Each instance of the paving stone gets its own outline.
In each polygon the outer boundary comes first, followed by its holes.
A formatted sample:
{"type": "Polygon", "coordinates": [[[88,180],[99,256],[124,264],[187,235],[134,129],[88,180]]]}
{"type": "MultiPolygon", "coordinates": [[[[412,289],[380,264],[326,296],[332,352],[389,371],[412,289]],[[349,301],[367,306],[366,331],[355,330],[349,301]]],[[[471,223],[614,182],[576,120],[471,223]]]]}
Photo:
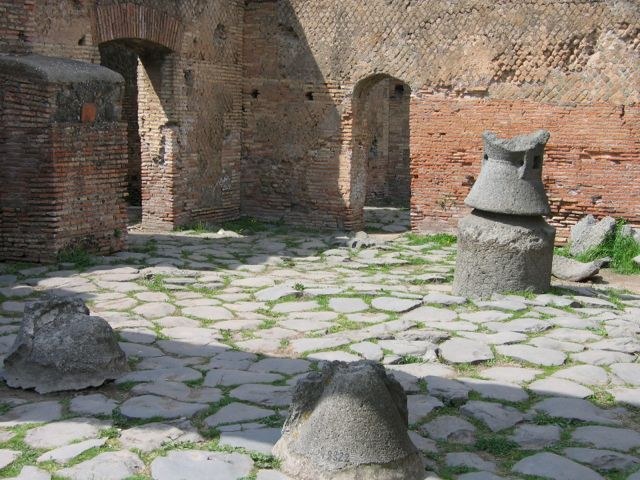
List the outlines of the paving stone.
{"type": "Polygon", "coordinates": [[[619,378],[624,382],[632,386],[640,386],[640,363],[618,363],[610,365],[611,371],[619,378]]]}
{"type": "Polygon", "coordinates": [[[305,338],[293,340],[290,342],[289,347],[293,354],[298,355],[308,352],[335,348],[351,343],[348,338],[330,337],[326,337],[322,338],[305,338]]]}
{"type": "Polygon", "coordinates": [[[544,337],[536,337],[531,339],[528,343],[533,346],[559,351],[573,353],[583,352],[585,348],[584,345],[576,343],[557,340],[542,336],[544,337]]]}
{"type": "Polygon", "coordinates": [[[477,307],[484,308],[494,308],[504,310],[517,311],[521,311],[525,310],[529,308],[523,300],[514,298],[503,298],[501,299],[497,299],[486,301],[476,301],[475,303],[477,307]]]}
{"type": "Polygon", "coordinates": [[[179,478],[192,479],[238,480],[248,476],[253,467],[253,462],[249,456],[236,453],[224,453],[193,450],[170,451],[167,456],[156,458],[151,464],[151,473],[154,480],[175,480],[179,478]]]}
{"type": "Polygon", "coordinates": [[[593,395],[593,391],[577,383],[561,378],[545,378],[529,384],[528,389],[535,393],[542,396],[561,396],[579,398],[586,398],[593,395]]]}
{"type": "Polygon", "coordinates": [[[342,313],[352,313],[364,311],[369,309],[369,305],[359,298],[339,297],[329,299],[329,308],[337,312],[342,313]]]}
{"type": "Polygon", "coordinates": [[[547,334],[547,336],[556,340],[573,342],[582,343],[593,342],[601,339],[601,337],[595,334],[585,330],[574,329],[570,328],[556,328],[547,334]]]}
{"type": "Polygon", "coordinates": [[[361,357],[342,351],[328,351],[324,352],[318,352],[310,354],[306,357],[311,360],[329,362],[337,361],[346,362],[356,362],[361,361],[361,357]]]}
{"type": "Polygon", "coordinates": [[[190,417],[196,413],[207,408],[207,404],[181,402],[170,398],[153,395],[143,395],[131,398],[122,403],[120,410],[123,415],[130,418],[148,419],[158,417],[160,418],[171,419],[183,417],[190,417]]]}
{"type": "Polygon", "coordinates": [[[612,338],[596,342],[589,345],[589,348],[600,350],[607,350],[630,354],[635,354],[640,353],[640,342],[632,338],[632,332],[629,332],[627,338],[612,338]]]}
{"type": "Polygon", "coordinates": [[[224,352],[217,355],[212,359],[209,362],[204,368],[209,369],[246,370],[259,358],[254,353],[230,350],[225,352],[224,352]]]}
{"type": "Polygon", "coordinates": [[[233,314],[228,310],[222,307],[212,306],[198,306],[192,307],[183,308],[182,311],[183,314],[206,320],[215,321],[225,320],[229,320],[233,319],[233,314]]]}
{"type": "Polygon", "coordinates": [[[255,363],[249,368],[249,371],[268,373],[278,373],[286,375],[292,375],[309,371],[311,362],[301,359],[275,358],[267,358],[255,363]]]}
{"type": "Polygon", "coordinates": [[[564,452],[566,456],[574,460],[592,467],[599,470],[609,471],[613,470],[626,471],[640,464],[640,459],[635,457],[610,450],[602,450],[587,448],[565,448],[564,452]]]}
{"type": "Polygon", "coordinates": [[[397,355],[402,356],[408,355],[411,356],[420,356],[425,355],[428,351],[434,352],[432,356],[435,360],[436,356],[435,353],[438,347],[428,342],[422,341],[392,340],[379,340],[378,345],[381,349],[390,351],[397,355]]]}
{"type": "Polygon", "coordinates": [[[119,384],[131,382],[144,382],[161,381],[180,382],[200,380],[202,377],[202,373],[192,368],[184,367],[180,367],[178,368],[165,368],[150,370],[140,370],[130,372],[118,378],[115,383],[119,384]]]}
{"type": "Polygon", "coordinates": [[[5,480],[51,480],[51,474],[44,470],[31,466],[24,466],[19,475],[15,477],[8,478],[5,480]]]}
{"type": "Polygon", "coordinates": [[[270,416],[275,413],[273,410],[261,408],[249,405],[234,402],[223,407],[214,414],[205,419],[205,424],[211,427],[215,427],[219,425],[234,423],[238,423],[262,419],[270,416]]]}
{"type": "Polygon", "coordinates": [[[129,449],[135,448],[145,452],[150,452],[158,449],[164,445],[169,443],[190,442],[194,443],[204,440],[188,420],[176,423],[150,423],[122,431],[119,441],[122,446],[129,449]]]}
{"type": "Polygon", "coordinates": [[[168,316],[170,317],[165,317],[155,320],[157,324],[164,328],[179,327],[200,327],[201,323],[200,321],[180,316],[168,316]]]}
{"type": "Polygon", "coordinates": [[[521,318],[507,322],[489,322],[485,324],[485,327],[492,331],[501,332],[535,333],[539,333],[552,328],[552,325],[546,321],[533,318],[521,318]]]}
{"type": "Polygon", "coordinates": [[[597,329],[600,325],[599,321],[588,318],[583,318],[572,316],[563,316],[561,317],[553,317],[547,318],[547,321],[552,324],[561,327],[573,329],[597,329]]]}
{"type": "Polygon", "coordinates": [[[214,403],[219,401],[222,397],[222,393],[219,389],[213,388],[191,388],[183,383],[177,382],[161,382],[142,383],[134,386],[130,391],[136,395],[143,395],[148,394],[162,397],[166,397],[183,402],[198,403],[214,403]]]}
{"type": "Polygon", "coordinates": [[[443,415],[421,426],[420,430],[426,433],[430,437],[435,440],[440,440],[452,443],[467,444],[467,445],[475,443],[475,435],[476,429],[472,424],[461,418],[447,415],[443,415]]]}
{"type": "Polygon", "coordinates": [[[426,383],[429,394],[434,397],[438,398],[448,404],[455,405],[460,405],[467,401],[471,389],[464,384],[455,380],[433,376],[427,376],[423,379],[426,383]]]}
{"type": "Polygon", "coordinates": [[[273,312],[280,313],[293,313],[297,312],[310,311],[315,309],[319,307],[319,304],[315,301],[305,301],[303,302],[288,302],[275,305],[272,309],[273,312]]]}
{"type": "Polygon", "coordinates": [[[26,434],[24,440],[26,444],[34,448],[41,449],[47,449],[56,448],[79,440],[83,440],[98,437],[101,430],[108,427],[110,424],[91,418],[74,418],[68,420],[55,422],[31,429],[26,434]]]}
{"type": "Polygon", "coordinates": [[[422,304],[422,300],[413,300],[394,297],[379,297],[373,299],[371,303],[372,307],[380,310],[400,313],[407,312],[416,308],[422,304]]]}
{"type": "Polygon", "coordinates": [[[457,480],[508,480],[507,478],[499,476],[489,472],[471,472],[456,476],[457,480]]]}
{"type": "Polygon", "coordinates": [[[422,306],[402,315],[401,318],[406,320],[425,323],[430,326],[432,323],[449,322],[455,320],[458,316],[456,312],[450,310],[428,306],[422,306]]]}
{"type": "Polygon", "coordinates": [[[423,304],[430,304],[445,305],[449,306],[454,305],[461,305],[467,302],[467,298],[459,296],[448,295],[443,293],[432,292],[428,294],[423,297],[423,304]]]}
{"type": "Polygon", "coordinates": [[[627,452],[640,447],[640,432],[629,429],[595,426],[586,426],[576,428],[571,436],[574,442],[592,445],[597,448],[604,448],[618,450],[627,452]]]}
{"type": "Polygon", "coordinates": [[[545,448],[559,441],[561,437],[562,429],[556,425],[542,425],[524,424],[516,427],[514,433],[510,438],[522,448],[526,450],[536,450],[545,448]]]}
{"type": "Polygon", "coordinates": [[[208,372],[202,385],[211,387],[220,386],[230,386],[251,383],[270,383],[284,379],[281,375],[272,373],[252,372],[237,370],[214,369],[208,372]]]}
{"type": "Polygon", "coordinates": [[[219,445],[237,448],[243,448],[247,450],[261,453],[266,455],[270,455],[274,445],[281,438],[281,429],[277,428],[261,428],[252,430],[233,432],[222,432],[219,441],[219,445]]]}
{"type": "Polygon", "coordinates": [[[213,341],[205,344],[191,344],[184,340],[161,340],[156,343],[165,353],[186,357],[211,357],[215,355],[231,349],[228,345],[213,341]]]}
{"type": "Polygon", "coordinates": [[[181,307],[191,307],[212,306],[216,306],[221,304],[221,300],[210,298],[192,298],[190,299],[184,299],[176,301],[175,304],[181,307]]]}
{"type": "Polygon", "coordinates": [[[231,397],[256,404],[273,407],[287,407],[291,404],[292,396],[292,389],[287,386],[278,386],[259,384],[246,384],[238,387],[231,391],[231,397]]]}
{"type": "Polygon", "coordinates": [[[486,460],[474,453],[470,452],[453,452],[451,453],[447,453],[445,457],[445,464],[449,467],[462,467],[489,472],[494,472],[498,469],[494,463],[486,460]]]}
{"type": "Polygon", "coordinates": [[[360,355],[365,359],[378,362],[384,358],[384,353],[381,347],[371,342],[360,342],[362,343],[352,344],[349,348],[360,355]]]}
{"type": "Polygon", "coordinates": [[[259,291],[254,294],[256,300],[265,302],[272,301],[276,301],[284,297],[292,295],[300,296],[302,293],[296,290],[291,286],[287,285],[278,285],[276,286],[267,288],[259,291]]]}
{"type": "Polygon", "coordinates": [[[163,352],[159,349],[155,347],[136,343],[126,342],[119,342],[119,345],[128,357],[136,357],[140,358],[151,357],[159,357],[163,355],[163,352]]]}
{"type": "Polygon", "coordinates": [[[502,345],[520,343],[527,340],[527,336],[521,333],[506,331],[495,333],[494,334],[470,332],[458,332],[459,336],[482,343],[490,345],[502,345]]]}
{"type": "Polygon", "coordinates": [[[168,302],[170,297],[166,294],[161,292],[141,292],[134,295],[137,299],[142,301],[149,302],[168,302]]]}
{"type": "Polygon", "coordinates": [[[608,374],[603,368],[591,365],[579,365],[577,366],[569,367],[558,371],[551,376],[554,377],[571,380],[584,385],[592,385],[603,386],[608,383],[608,374]]]}
{"type": "Polygon", "coordinates": [[[440,347],[440,354],[445,361],[452,363],[474,363],[494,359],[493,354],[490,348],[485,344],[470,340],[458,338],[454,338],[443,343],[440,347]]]}
{"type": "Polygon", "coordinates": [[[502,381],[490,381],[471,378],[458,378],[458,380],[462,382],[473,391],[478,393],[484,398],[514,402],[519,402],[527,400],[529,397],[523,388],[516,384],[502,381]]]}
{"type": "Polygon", "coordinates": [[[613,395],[616,402],[630,405],[636,407],[640,407],[640,388],[615,388],[609,391],[613,395]]]}
{"type": "Polygon", "coordinates": [[[564,398],[550,398],[541,401],[533,406],[533,411],[543,412],[552,417],[569,419],[602,424],[607,425],[619,425],[621,422],[616,416],[615,412],[608,411],[595,406],[588,401],[582,399],[564,398]]]}
{"type": "Polygon", "coordinates": [[[480,371],[480,375],[485,378],[503,382],[519,384],[531,382],[537,375],[543,374],[542,370],[529,368],[511,367],[492,367],[480,371]]]}
{"type": "Polygon", "coordinates": [[[118,451],[116,452],[108,452],[100,454],[93,458],[69,468],[62,469],[55,473],[58,475],[73,480],[101,479],[99,480],[123,480],[141,473],[144,469],[144,464],[134,453],[127,451],[118,451]]]}
{"type": "Polygon", "coordinates": [[[584,466],[556,454],[546,452],[537,454],[524,458],[513,466],[512,471],[526,475],[537,476],[554,480],[605,480],[602,476],[590,469],[584,466]]]}
{"type": "Polygon", "coordinates": [[[601,366],[609,365],[615,363],[619,363],[630,362],[634,360],[634,356],[618,352],[599,350],[588,350],[586,351],[572,354],[571,358],[578,362],[601,366]]]}
{"type": "Polygon", "coordinates": [[[0,428],[6,428],[33,423],[41,423],[50,422],[61,418],[62,414],[62,406],[57,401],[46,401],[16,406],[0,417],[0,428]]]}
{"type": "Polygon", "coordinates": [[[460,412],[465,415],[475,418],[482,421],[494,432],[500,431],[505,429],[510,428],[524,420],[524,416],[521,412],[514,408],[496,403],[479,401],[470,401],[461,407],[460,412]]]}
{"type": "Polygon", "coordinates": [[[407,395],[407,401],[409,416],[409,424],[413,424],[417,423],[436,409],[444,406],[443,402],[433,396],[425,395],[407,395]]]}
{"type": "Polygon", "coordinates": [[[489,310],[484,310],[486,311],[481,311],[464,313],[460,314],[460,318],[467,321],[480,324],[500,322],[509,319],[512,315],[508,314],[504,312],[489,310]]]}
{"type": "Polygon", "coordinates": [[[66,463],[84,452],[93,448],[98,448],[104,445],[107,441],[106,437],[101,439],[91,439],[57,448],[41,455],[37,458],[37,462],[39,463],[47,461],[54,461],[58,463],[66,463]]]}
{"type": "Polygon", "coordinates": [[[550,366],[563,365],[566,359],[566,355],[564,353],[553,350],[525,345],[503,345],[496,347],[496,351],[500,354],[537,365],[550,366]]]}
{"type": "Polygon", "coordinates": [[[0,470],[14,462],[17,458],[21,456],[21,452],[13,450],[5,449],[0,449],[0,470]]]}

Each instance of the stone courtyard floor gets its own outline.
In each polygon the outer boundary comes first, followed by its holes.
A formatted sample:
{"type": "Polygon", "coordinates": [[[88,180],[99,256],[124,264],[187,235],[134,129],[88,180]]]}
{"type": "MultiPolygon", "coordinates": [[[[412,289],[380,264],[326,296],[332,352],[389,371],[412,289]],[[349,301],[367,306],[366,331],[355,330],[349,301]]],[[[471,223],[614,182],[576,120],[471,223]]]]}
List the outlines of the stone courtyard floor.
{"type": "Polygon", "coordinates": [[[95,315],[102,316],[117,330],[132,370],[114,383],[89,391],[49,395],[10,389],[0,382],[0,478],[41,479],[156,479],[285,480],[269,451],[278,437],[296,379],[330,360],[356,361],[364,358],[384,363],[407,390],[412,441],[424,454],[426,479],[590,479],[640,480],[640,295],[600,289],[556,286],[550,295],[514,294],[476,302],[450,295],[456,248],[443,237],[384,235],[385,244],[353,251],[336,235],[287,231],[281,226],[252,234],[191,232],[152,235],[137,231],[130,236],[131,251],[95,259],[91,266],[81,254],[73,263],[52,267],[0,264],[0,360],[13,344],[25,303],[47,292],[84,297],[95,315]]]}

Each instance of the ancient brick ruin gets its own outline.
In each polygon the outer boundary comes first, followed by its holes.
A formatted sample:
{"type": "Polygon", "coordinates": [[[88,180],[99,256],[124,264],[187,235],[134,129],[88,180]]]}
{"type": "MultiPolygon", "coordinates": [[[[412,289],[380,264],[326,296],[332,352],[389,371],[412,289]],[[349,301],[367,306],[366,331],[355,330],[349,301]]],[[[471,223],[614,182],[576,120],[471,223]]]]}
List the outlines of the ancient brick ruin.
{"type": "Polygon", "coordinates": [[[84,244],[100,252],[122,248],[126,231],[126,202],[141,210],[143,227],[166,230],[200,221],[217,222],[246,215],[315,227],[361,229],[364,205],[410,205],[414,230],[451,230],[468,211],[463,202],[473,184],[483,145],[477,140],[485,129],[506,137],[541,128],[551,131],[544,179],[551,198],[551,219],[561,241],[567,237],[569,227],[585,214],[614,215],[640,225],[640,5],[637,0],[501,1],[222,0],[0,0],[0,53],[71,59],[107,67],[123,76],[116,118],[83,124],[83,104],[67,118],[51,117],[55,85],[45,84],[32,75],[21,76],[5,65],[0,72],[0,183],[0,258],[48,260],[65,247],[84,244]],[[29,121],[42,122],[42,131],[30,130],[29,121]],[[46,230],[49,238],[35,241],[46,230]]]}

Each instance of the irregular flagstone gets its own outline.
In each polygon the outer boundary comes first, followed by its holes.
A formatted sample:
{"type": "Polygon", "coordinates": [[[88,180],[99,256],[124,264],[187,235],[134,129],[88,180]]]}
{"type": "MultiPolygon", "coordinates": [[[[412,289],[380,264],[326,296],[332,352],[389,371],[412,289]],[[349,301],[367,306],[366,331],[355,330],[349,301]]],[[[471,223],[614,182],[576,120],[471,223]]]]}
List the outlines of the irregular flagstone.
{"type": "Polygon", "coordinates": [[[256,404],[273,407],[287,407],[291,404],[292,396],[292,389],[288,386],[278,386],[259,384],[247,384],[237,387],[229,393],[231,397],[256,404]]]}
{"type": "Polygon", "coordinates": [[[545,378],[529,384],[528,389],[539,395],[546,396],[561,396],[579,398],[585,398],[593,395],[593,391],[577,383],[561,378],[545,378]]]}
{"type": "Polygon", "coordinates": [[[435,351],[438,347],[428,342],[420,341],[394,340],[378,340],[378,346],[383,349],[390,351],[397,355],[416,355],[421,356],[430,351],[436,352],[435,351]]]}
{"type": "Polygon", "coordinates": [[[204,479],[209,478],[219,480],[238,480],[248,476],[253,467],[253,462],[249,456],[236,453],[225,453],[194,450],[180,450],[169,452],[168,456],[156,458],[151,465],[151,472],[154,480],[175,480],[179,478],[192,479],[204,479]]]}
{"type": "Polygon", "coordinates": [[[640,388],[614,388],[609,392],[613,395],[616,402],[630,405],[636,407],[640,407],[640,388]]]}
{"type": "Polygon", "coordinates": [[[640,342],[632,338],[612,338],[593,343],[588,346],[592,349],[615,351],[630,354],[635,354],[640,353],[640,342]]]}
{"type": "Polygon", "coordinates": [[[613,373],[625,383],[634,386],[640,386],[640,363],[617,363],[610,365],[610,367],[613,373]]]}
{"type": "Polygon", "coordinates": [[[570,419],[603,424],[608,425],[618,425],[622,422],[617,418],[616,412],[604,410],[583,399],[563,398],[550,398],[541,401],[532,407],[533,411],[543,412],[552,417],[570,419]]]}
{"type": "Polygon", "coordinates": [[[516,427],[514,433],[510,438],[519,445],[522,449],[533,450],[542,449],[560,441],[562,429],[556,425],[540,425],[524,424],[516,427]]]}
{"type": "Polygon", "coordinates": [[[461,305],[467,302],[467,298],[463,297],[450,295],[442,293],[433,292],[428,294],[423,297],[423,303],[426,304],[451,305],[461,305]]]}
{"type": "Polygon", "coordinates": [[[537,333],[550,329],[552,326],[549,322],[533,318],[520,318],[512,321],[502,323],[498,322],[491,322],[485,323],[485,327],[492,331],[501,332],[537,333]]]}
{"type": "Polygon", "coordinates": [[[458,380],[462,382],[472,390],[478,393],[483,397],[487,398],[512,402],[519,402],[527,400],[529,397],[523,388],[516,384],[502,381],[490,381],[471,378],[458,378],[458,380]]]}
{"type": "Polygon", "coordinates": [[[270,301],[276,301],[284,297],[291,295],[301,296],[301,292],[298,291],[291,286],[287,285],[278,285],[276,286],[267,288],[259,291],[254,294],[256,300],[265,302],[270,301]]]}
{"type": "Polygon", "coordinates": [[[602,450],[587,448],[565,448],[564,452],[566,456],[574,460],[600,470],[609,471],[614,470],[625,471],[640,464],[640,459],[635,457],[610,450],[602,450]]]}
{"type": "Polygon", "coordinates": [[[456,312],[445,309],[426,306],[422,306],[402,315],[401,319],[417,322],[423,322],[430,326],[431,323],[448,322],[455,320],[458,316],[456,312]]]}
{"type": "Polygon", "coordinates": [[[254,363],[249,369],[249,371],[268,373],[278,373],[288,375],[292,375],[307,372],[310,368],[311,362],[303,359],[273,358],[267,358],[254,363]]]}
{"type": "Polygon", "coordinates": [[[360,312],[369,309],[369,305],[368,305],[360,298],[339,297],[329,299],[329,308],[337,312],[344,313],[351,313],[360,312]]]}
{"type": "Polygon", "coordinates": [[[528,343],[534,346],[558,351],[574,353],[582,352],[585,348],[585,346],[581,344],[576,343],[557,340],[542,336],[544,337],[536,337],[531,339],[528,343]]]}
{"type": "MultiPolygon", "coordinates": [[[[507,478],[499,476],[489,472],[471,472],[456,476],[457,480],[508,480],[507,478]]],[[[429,480],[428,478],[424,480],[429,480]]]]}
{"type": "Polygon", "coordinates": [[[14,462],[17,458],[21,456],[21,452],[13,450],[5,449],[0,449],[0,470],[14,462]]]}
{"type": "Polygon", "coordinates": [[[431,439],[445,441],[453,443],[466,444],[471,444],[475,443],[475,435],[476,429],[472,424],[461,418],[447,415],[443,415],[420,427],[420,431],[425,432],[431,439]]]}
{"type": "Polygon", "coordinates": [[[186,357],[211,357],[215,355],[231,349],[228,345],[214,341],[209,342],[205,344],[192,344],[185,340],[161,340],[156,343],[165,353],[186,357]]]}
{"type": "Polygon", "coordinates": [[[27,432],[24,439],[25,443],[34,448],[40,448],[47,449],[54,448],[69,444],[75,441],[88,439],[97,437],[102,429],[106,428],[111,424],[91,418],[74,418],[68,420],[55,422],[42,426],[31,429],[27,432]]]}
{"type": "Polygon", "coordinates": [[[571,380],[584,385],[594,385],[603,386],[608,383],[608,373],[603,368],[591,365],[579,365],[577,366],[569,367],[558,371],[551,376],[554,377],[571,380]]]}
{"type": "Polygon", "coordinates": [[[272,410],[234,402],[223,407],[214,414],[208,417],[204,421],[205,424],[211,427],[215,427],[219,425],[245,422],[270,417],[276,413],[272,410]]]}
{"type": "Polygon", "coordinates": [[[198,442],[203,440],[191,423],[187,420],[179,423],[150,423],[122,431],[118,440],[123,447],[130,449],[135,448],[145,452],[150,452],[159,448],[168,443],[191,442],[198,442]]]}
{"type": "Polygon", "coordinates": [[[351,343],[348,338],[330,337],[325,337],[321,338],[305,338],[293,340],[290,342],[289,347],[293,354],[299,355],[307,352],[334,348],[351,343]]]}
{"type": "Polygon", "coordinates": [[[228,310],[226,308],[214,306],[198,306],[192,307],[183,308],[182,311],[183,314],[206,320],[214,321],[225,320],[230,320],[233,318],[233,314],[228,310]]]}
{"type": "Polygon", "coordinates": [[[576,361],[593,365],[604,366],[616,363],[630,362],[634,360],[634,356],[618,352],[599,350],[588,350],[583,352],[571,354],[571,358],[576,361]]]}
{"type": "Polygon", "coordinates": [[[408,392],[415,392],[420,391],[419,381],[430,375],[446,378],[453,378],[457,372],[450,367],[436,363],[423,363],[421,364],[393,365],[387,365],[386,368],[403,387],[408,392]]]}
{"type": "Polygon", "coordinates": [[[258,372],[252,372],[237,370],[214,369],[208,372],[202,385],[211,387],[220,386],[228,386],[245,384],[250,383],[271,383],[276,381],[283,380],[282,376],[278,374],[258,372]]]}
{"type": "Polygon", "coordinates": [[[230,350],[225,352],[224,352],[217,355],[212,359],[209,362],[204,368],[209,369],[246,370],[258,359],[257,355],[247,352],[230,350]]]}
{"type": "Polygon", "coordinates": [[[98,448],[104,445],[107,441],[106,437],[101,439],[92,439],[54,449],[41,455],[37,458],[37,462],[39,463],[47,461],[54,461],[58,463],[65,463],[86,451],[93,448],[98,448]]]}
{"type": "Polygon", "coordinates": [[[141,473],[144,469],[144,463],[133,453],[129,451],[105,452],[91,459],[71,467],[60,470],[55,474],[73,480],[86,480],[90,479],[111,480],[123,480],[141,473]]]}
{"type": "Polygon", "coordinates": [[[189,417],[202,410],[207,408],[207,404],[181,402],[170,398],[153,395],[144,395],[131,398],[122,403],[120,410],[123,415],[130,418],[150,419],[156,417],[171,419],[183,417],[189,417]]]}
{"type": "Polygon", "coordinates": [[[486,311],[481,311],[464,313],[460,314],[460,318],[467,321],[474,323],[478,323],[483,324],[490,322],[500,322],[511,318],[511,315],[504,312],[489,310],[484,310],[486,311]]]}
{"type": "Polygon", "coordinates": [[[592,445],[597,448],[603,448],[619,450],[624,452],[628,452],[639,447],[640,447],[640,432],[629,429],[617,428],[598,426],[586,426],[576,428],[572,435],[572,439],[574,442],[592,445]]]}
{"type": "Polygon", "coordinates": [[[553,338],[557,340],[581,343],[592,342],[599,340],[601,340],[601,337],[595,334],[588,331],[570,328],[557,328],[546,334],[549,338],[553,338]]]}
{"type": "Polygon", "coordinates": [[[462,406],[460,410],[462,414],[473,417],[484,422],[493,432],[495,432],[509,428],[523,421],[525,417],[522,413],[515,408],[501,405],[497,403],[477,401],[471,401],[462,406]]]}
{"type": "Polygon", "coordinates": [[[116,384],[119,384],[131,382],[143,382],[164,381],[181,382],[198,380],[202,378],[202,373],[192,368],[186,367],[180,367],[176,368],[165,368],[149,370],[141,370],[130,372],[120,377],[116,380],[116,384]]]}
{"type": "Polygon", "coordinates": [[[554,453],[541,453],[525,458],[514,465],[511,471],[527,475],[537,476],[554,480],[604,480],[603,477],[594,471],[580,464],[555,454],[554,453]]]}
{"type": "Polygon", "coordinates": [[[551,366],[564,364],[566,357],[564,353],[553,350],[525,345],[503,345],[496,347],[497,352],[503,355],[531,363],[536,365],[551,366]]]}
{"type": "Polygon", "coordinates": [[[136,357],[140,358],[151,357],[158,357],[163,355],[163,352],[159,349],[155,347],[136,343],[126,342],[119,342],[119,346],[125,353],[129,357],[136,357]]]}
{"type": "Polygon", "coordinates": [[[62,417],[62,408],[61,404],[55,401],[46,401],[42,402],[21,405],[13,408],[0,417],[0,428],[8,428],[26,424],[50,422],[58,419],[62,417]]]}
{"type": "Polygon", "coordinates": [[[490,348],[485,344],[471,340],[458,338],[454,338],[443,343],[440,347],[440,354],[445,361],[452,363],[475,363],[487,360],[490,360],[494,358],[493,354],[490,348]]]}
{"type": "Polygon", "coordinates": [[[175,382],[162,382],[142,383],[134,386],[131,391],[135,395],[143,395],[147,394],[171,398],[178,401],[196,403],[214,403],[219,401],[222,397],[222,392],[216,388],[191,388],[183,383],[175,382]]]}
{"type": "Polygon", "coordinates": [[[504,331],[493,334],[470,332],[459,332],[459,335],[465,338],[490,345],[501,345],[519,343],[527,340],[527,336],[521,333],[509,331],[504,331]]]}
{"type": "Polygon", "coordinates": [[[443,402],[433,396],[423,395],[407,395],[407,403],[409,415],[409,424],[413,424],[418,422],[436,409],[444,406],[443,402]]]}
{"type": "Polygon", "coordinates": [[[433,376],[426,376],[424,379],[426,383],[429,394],[434,397],[438,398],[446,403],[454,405],[460,405],[467,401],[471,389],[464,384],[455,380],[433,376]]]}
{"type": "Polygon", "coordinates": [[[481,371],[480,370],[480,375],[485,378],[491,379],[496,381],[519,384],[530,382],[538,375],[544,372],[538,369],[514,367],[492,367],[481,371]]]}
{"type": "Polygon", "coordinates": [[[12,477],[5,480],[51,480],[51,474],[44,470],[31,466],[24,466],[17,477],[12,477]]]}
{"type": "Polygon", "coordinates": [[[413,431],[408,432],[409,437],[412,442],[420,451],[424,452],[437,453],[438,451],[437,444],[432,440],[424,437],[413,431]]]}
{"type": "Polygon", "coordinates": [[[422,304],[422,300],[412,300],[393,297],[380,297],[373,299],[371,303],[372,307],[379,310],[388,311],[399,313],[406,312],[416,308],[422,304]]]}
{"type": "Polygon", "coordinates": [[[376,361],[380,361],[384,358],[384,353],[381,347],[371,342],[363,342],[351,345],[349,348],[360,355],[364,358],[368,360],[376,361]]]}
{"type": "Polygon", "coordinates": [[[477,454],[470,452],[452,452],[445,455],[445,464],[450,467],[464,467],[476,470],[491,472],[495,472],[497,469],[495,463],[485,460],[477,454]]]}
{"type": "Polygon", "coordinates": [[[261,428],[257,429],[231,432],[222,432],[218,443],[223,446],[238,448],[243,448],[247,450],[261,453],[269,456],[275,444],[281,437],[281,429],[277,428],[261,428]]]}
{"type": "Polygon", "coordinates": [[[319,304],[315,301],[306,301],[304,302],[292,302],[282,303],[275,305],[272,309],[273,312],[280,313],[291,313],[307,311],[313,310],[319,307],[319,304]]]}
{"type": "Polygon", "coordinates": [[[328,362],[339,361],[348,363],[361,361],[361,358],[355,355],[342,351],[327,351],[325,352],[318,352],[310,354],[308,357],[310,360],[314,360],[328,362]]]}
{"type": "Polygon", "coordinates": [[[528,307],[522,300],[513,298],[503,298],[503,299],[484,301],[475,301],[477,307],[484,308],[495,308],[503,310],[518,311],[526,310],[528,307]]]}

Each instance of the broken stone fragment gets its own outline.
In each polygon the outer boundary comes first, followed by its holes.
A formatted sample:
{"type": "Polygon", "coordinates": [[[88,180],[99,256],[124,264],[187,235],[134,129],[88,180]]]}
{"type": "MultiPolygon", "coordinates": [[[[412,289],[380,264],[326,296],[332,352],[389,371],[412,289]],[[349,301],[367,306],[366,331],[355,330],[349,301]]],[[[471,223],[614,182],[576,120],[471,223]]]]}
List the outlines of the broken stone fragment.
{"type": "Polygon", "coordinates": [[[408,437],[408,421],[407,398],[401,386],[392,376],[388,376],[383,367],[373,362],[364,361],[354,363],[334,362],[326,364],[321,373],[315,372],[300,380],[296,386],[288,418],[283,429],[283,436],[272,451],[282,462],[282,471],[293,478],[304,480],[424,480],[424,471],[419,452],[408,437]]]}
{"type": "Polygon", "coordinates": [[[68,298],[49,296],[26,306],[23,321],[15,341],[5,360],[2,375],[8,386],[16,388],[34,389],[39,393],[46,393],[69,390],[78,390],[90,387],[98,387],[106,381],[115,379],[128,369],[126,357],[119,345],[115,334],[111,327],[104,319],[88,315],[89,311],[83,301],[77,298],[68,298]]]}
{"type": "Polygon", "coordinates": [[[605,241],[608,236],[614,232],[616,225],[616,220],[611,217],[605,217],[599,223],[592,215],[588,215],[577,223],[571,230],[570,243],[570,251],[571,255],[575,256],[583,254],[594,248],[598,247],[605,241]]]}
{"type": "Polygon", "coordinates": [[[552,274],[557,278],[569,281],[579,282],[587,280],[598,273],[606,261],[606,259],[597,260],[587,263],[580,262],[566,257],[555,255],[553,261],[552,274]]]}

